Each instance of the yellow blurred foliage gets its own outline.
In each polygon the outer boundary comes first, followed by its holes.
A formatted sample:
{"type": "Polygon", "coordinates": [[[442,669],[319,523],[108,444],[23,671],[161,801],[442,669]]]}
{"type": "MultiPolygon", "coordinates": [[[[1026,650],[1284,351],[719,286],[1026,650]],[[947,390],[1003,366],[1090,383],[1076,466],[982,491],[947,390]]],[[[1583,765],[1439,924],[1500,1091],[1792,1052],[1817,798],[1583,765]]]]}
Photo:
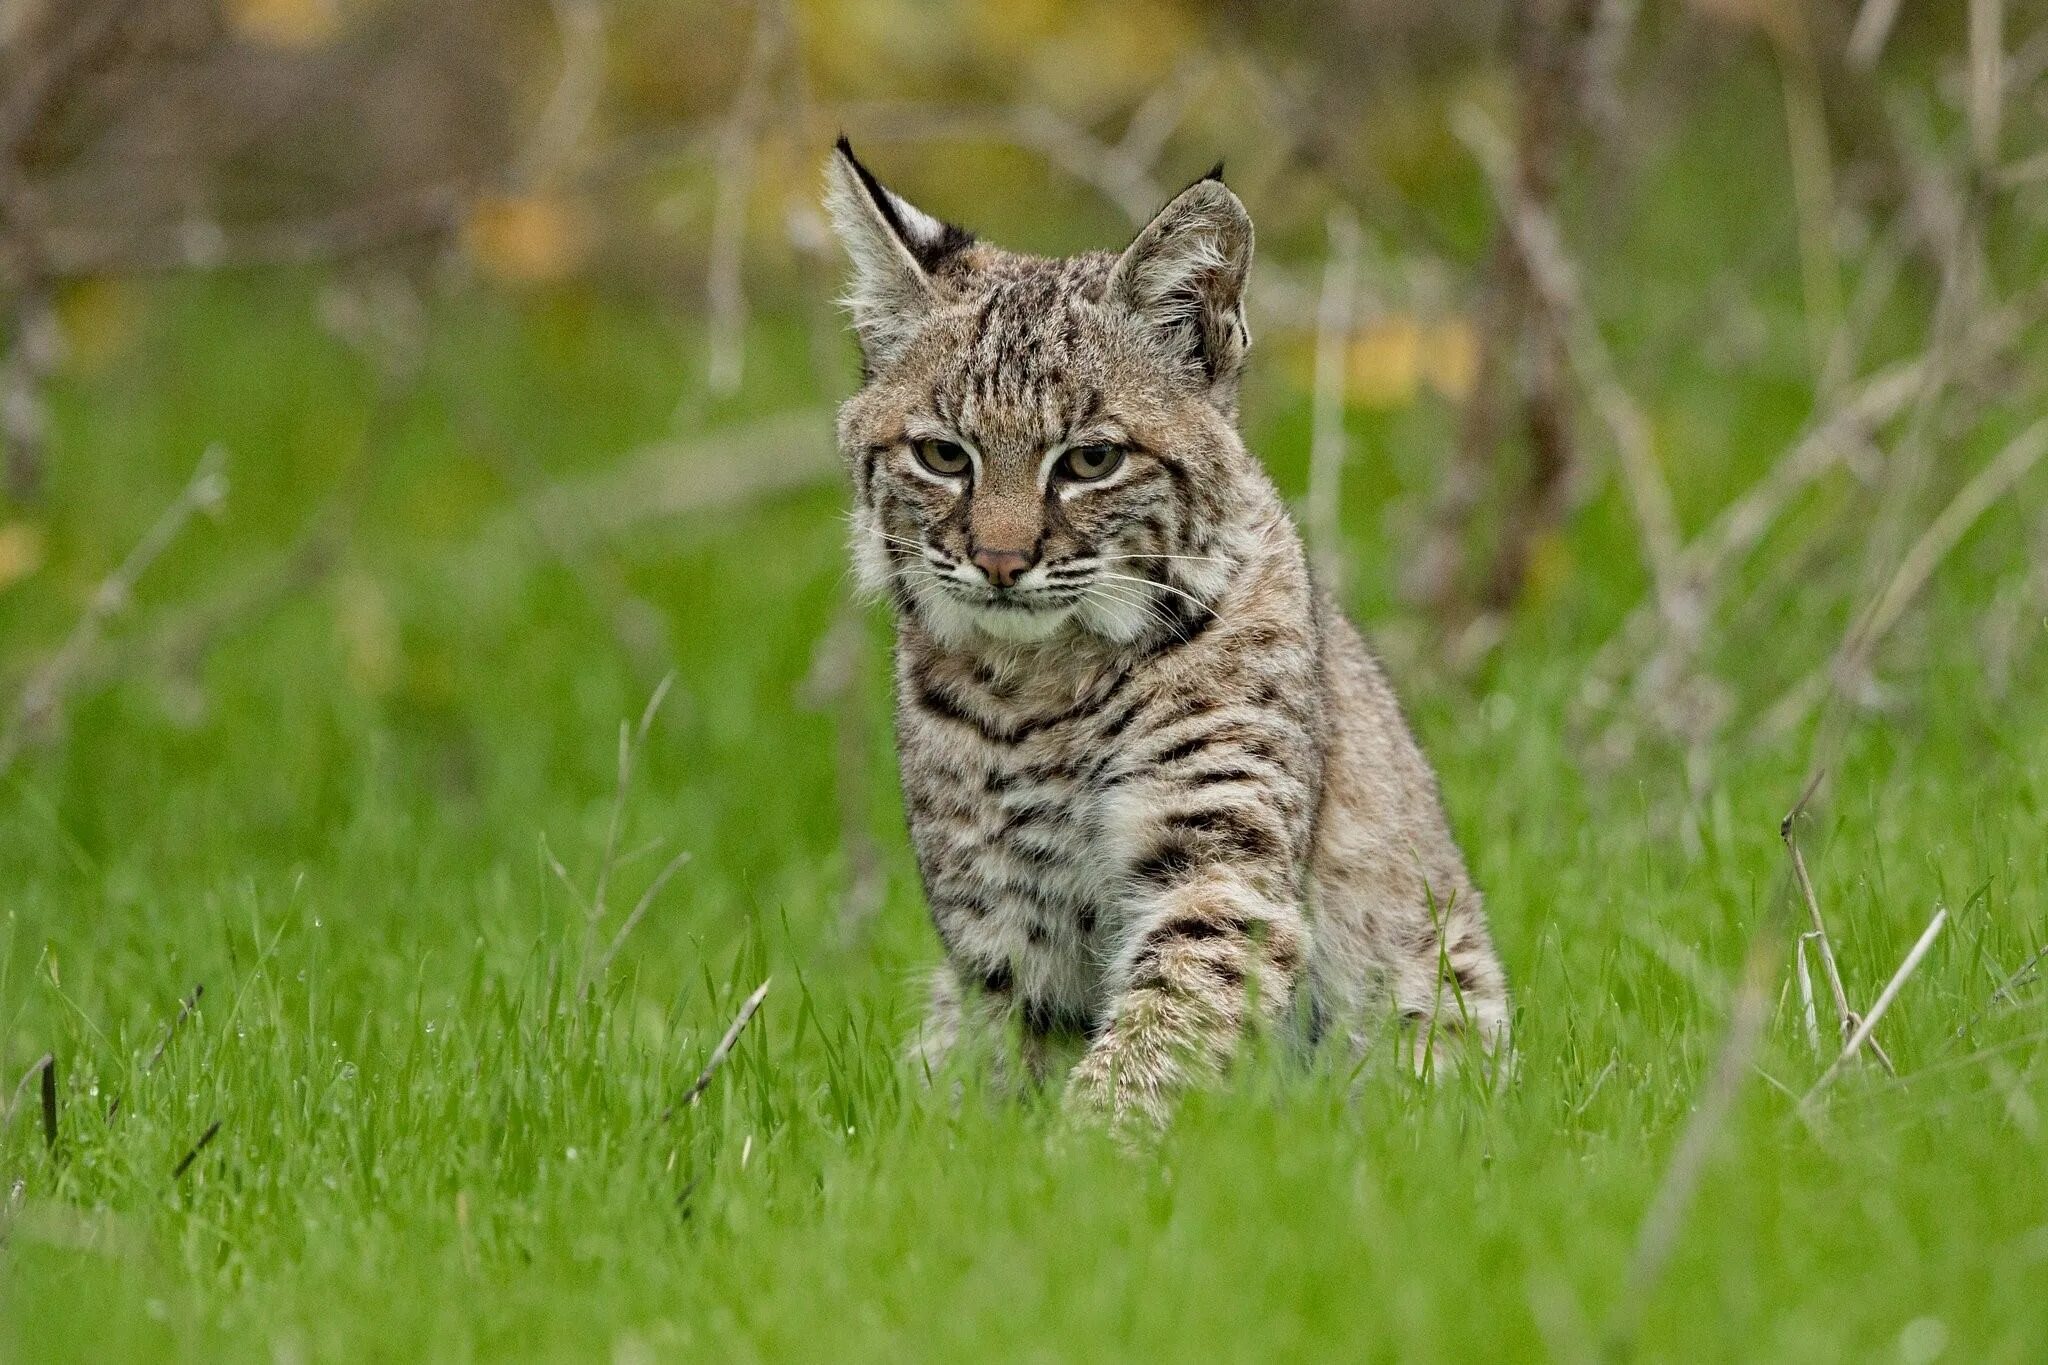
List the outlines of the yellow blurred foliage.
{"type": "MultiPolygon", "coordinates": [[[[1129,0],[1115,5],[1069,5],[1057,29],[1031,45],[1025,69],[1031,85],[1049,93],[1059,104],[1058,92],[1071,91],[1086,98],[1072,101],[1077,105],[1111,96],[1138,97],[1172,73],[1197,36],[1185,7],[1151,0],[1129,0]]],[[[1007,11],[1007,6],[985,6],[984,12],[1007,11]]]]}
{"type": "Polygon", "coordinates": [[[1060,0],[1007,0],[1005,4],[968,6],[963,16],[971,50],[998,61],[1014,61],[1028,55],[1030,49],[1058,31],[1065,23],[1067,6],[1060,0]]]}
{"type": "Polygon", "coordinates": [[[245,40],[266,46],[290,49],[309,49],[329,43],[339,33],[341,0],[225,0],[226,17],[236,33],[245,40]]]}
{"type": "Polygon", "coordinates": [[[1469,321],[1460,317],[1426,323],[1408,314],[1389,314],[1364,325],[1354,334],[1347,352],[1346,385],[1348,401],[1359,406],[1386,409],[1404,407],[1414,402],[1423,383],[1451,401],[1462,401],[1471,390],[1477,367],[1477,340],[1469,321]]]}
{"type": "Polygon", "coordinates": [[[40,529],[26,522],[0,524],[0,591],[36,572],[44,562],[44,540],[40,529]]]}
{"type": "Polygon", "coordinates": [[[821,89],[871,95],[880,89],[932,99],[973,86],[985,95],[1015,94],[1073,116],[1099,116],[1104,105],[1141,98],[1162,80],[1200,39],[1200,18],[1175,0],[1129,0],[1116,4],[1087,3],[1083,0],[1011,0],[1001,5],[933,6],[926,0],[817,0],[805,14],[805,59],[821,89]]]}
{"type": "Polygon", "coordinates": [[[88,373],[98,373],[126,352],[138,333],[145,303],[134,282],[110,277],[91,277],[68,284],[57,296],[56,311],[65,343],[66,358],[73,367],[88,373]]]}
{"type": "Polygon", "coordinates": [[[1478,339],[1470,320],[1460,317],[1438,321],[1425,334],[1422,362],[1424,376],[1434,389],[1451,401],[1463,401],[1471,392],[1478,369],[1478,339]]]}
{"type": "Polygon", "coordinates": [[[586,215],[578,205],[557,197],[532,194],[485,196],[473,205],[462,234],[466,250],[482,271],[505,281],[522,285],[558,281],[574,272],[583,262],[591,246],[592,233],[586,215]]]}
{"type": "Polygon", "coordinates": [[[1421,379],[1422,330],[1412,317],[1395,314],[1370,324],[1355,333],[1348,348],[1345,378],[1347,397],[1354,404],[1382,409],[1402,407],[1413,402],[1421,379]]]}

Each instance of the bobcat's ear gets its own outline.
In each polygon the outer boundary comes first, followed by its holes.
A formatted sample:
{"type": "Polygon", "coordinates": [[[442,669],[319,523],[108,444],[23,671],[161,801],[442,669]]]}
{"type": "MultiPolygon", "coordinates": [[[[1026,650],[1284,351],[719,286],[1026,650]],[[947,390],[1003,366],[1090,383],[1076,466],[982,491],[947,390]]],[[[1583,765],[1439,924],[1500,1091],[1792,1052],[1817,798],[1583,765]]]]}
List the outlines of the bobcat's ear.
{"type": "Polygon", "coordinates": [[[1253,249],[1253,226],[1244,205],[1222,181],[1220,166],[1179,194],[1140,232],[1110,273],[1105,297],[1146,321],[1173,355],[1200,367],[1220,408],[1234,409],[1237,380],[1251,339],[1244,317],[1243,295],[1253,249]]]}
{"type": "Polygon", "coordinates": [[[973,241],[971,234],[921,211],[880,183],[855,156],[847,139],[841,136],[827,165],[824,203],[836,233],[851,258],[852,274],[845,302],[870,372],[898,354],[941,297],[931,275],[941,262],[973,241]]]}

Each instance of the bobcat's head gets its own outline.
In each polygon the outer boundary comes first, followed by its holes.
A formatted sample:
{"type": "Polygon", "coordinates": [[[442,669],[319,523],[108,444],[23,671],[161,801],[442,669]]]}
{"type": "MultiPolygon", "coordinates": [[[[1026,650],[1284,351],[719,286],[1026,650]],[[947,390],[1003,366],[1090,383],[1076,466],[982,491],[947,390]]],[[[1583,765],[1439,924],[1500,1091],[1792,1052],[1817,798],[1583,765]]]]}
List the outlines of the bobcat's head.
{"type": "Polygon", "coordinates": [[[1040,641],[1081,630],[1120,644],[1187,633],[1204,622],[1227,581],[1256,498],[1245,498],[1246,479],[1262,483],[1235,430],[1237,384],[1249,340],[1242,304],[1254,233],[1243,205],[1214,172],[1176,196],[1123,252],[1048,259],[1001,250],[922,212],[881,185],[841,140],[828,166],[826,204],[854,267],[846,301],[863,355],[864,386],[840,410],[839,441],[855,477],[854,554],[862,582],[949,644],[1040,641]]]}

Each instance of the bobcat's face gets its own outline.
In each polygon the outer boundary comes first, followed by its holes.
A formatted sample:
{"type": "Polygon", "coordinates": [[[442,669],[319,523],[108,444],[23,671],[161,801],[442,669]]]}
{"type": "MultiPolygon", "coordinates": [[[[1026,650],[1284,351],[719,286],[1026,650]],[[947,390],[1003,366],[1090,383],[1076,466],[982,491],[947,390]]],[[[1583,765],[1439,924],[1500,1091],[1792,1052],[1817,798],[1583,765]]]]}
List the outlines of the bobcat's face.
{"type": "Polygon", "coordinates": [[[948,642],[1045,640],[1074,629],[1126,644],[1154,632],[1186,634],[1221,589],[1229,562],[1218,542],[1227,489],[1247,461],[1233,426],[1236,369],[1246,341],[1236,299],[1250,245],[1249,221],[1221,182],[1206,179],[1182,195],[1121,259],[1106,252],[1053,261],[997,251],[928,218],[875,183],[843,147],[835,157],[829,203],[856,262],[852,307],[869,378],[841,412],[840,441],[855,474],[854,557],[863,583],[948,642]]]}

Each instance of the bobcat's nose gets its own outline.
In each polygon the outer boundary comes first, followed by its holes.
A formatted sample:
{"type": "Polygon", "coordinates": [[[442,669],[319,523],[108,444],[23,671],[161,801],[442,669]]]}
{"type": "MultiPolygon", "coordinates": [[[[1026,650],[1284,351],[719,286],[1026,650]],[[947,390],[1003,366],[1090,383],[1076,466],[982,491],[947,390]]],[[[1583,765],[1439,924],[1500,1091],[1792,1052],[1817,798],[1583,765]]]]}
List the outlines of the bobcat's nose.
{"type": "Polygon", "coordinates": [[[993,585],[999,588],[1008,588],[1036,562],[1033,556],[1023,551],[1008,549],[976,549],[972,556],[973,563],[979,568],[993,585]]]}

